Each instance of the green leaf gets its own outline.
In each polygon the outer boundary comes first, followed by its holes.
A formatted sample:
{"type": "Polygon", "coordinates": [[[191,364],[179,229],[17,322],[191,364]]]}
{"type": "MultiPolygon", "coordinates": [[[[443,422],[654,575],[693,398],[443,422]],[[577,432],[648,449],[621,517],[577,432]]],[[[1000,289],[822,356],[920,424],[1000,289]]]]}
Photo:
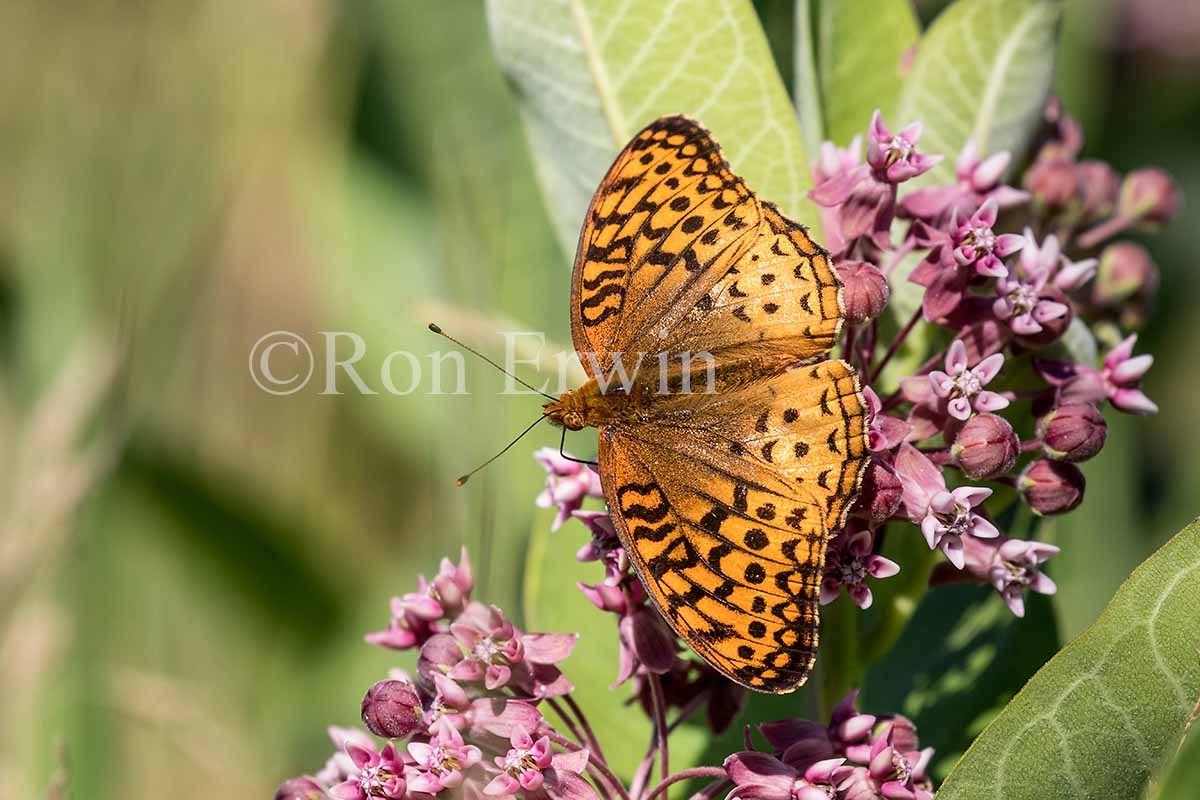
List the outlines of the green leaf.
{"type": "Polygon", "coordinates": [[[812,6],[809,0],[796,0],[794,27],[794,92],[796,111],[807,151],[815,154],[821,142],[826,136],[822,109],[820,80],[817,72],[816,45],[812,22],[812,6]]]}
{"type": "Polygon", "coordinates": [[[659,116],[680,113],[696,118],[712,131],[733,167],[764,198],[775,202],[799,221],[815,228],[817,210],[803,197],[811,184],[799,127],[754,9],[748,0],[702,0],[666,5],[595,0],[488,0],[488,17],[496,56],[514,84],[544,194],[564,251],[573,255],[587,204],[616,153],[639,129],[659,116]]]}
{"type": "Polygon", "coordinates": [[[939,800],[1001,796],[1009,800],[1056,798],[1140,797],[1155,769],[1178,748],[1200,696],[1200,615],[1200,523],[1194,521],[1134,572],[1117,593],[1098,621],[1050,661],[983,732],[951,773],[938,795],[939,800]]]}
{"type": "Polygon", "coordinates": [[[983,726],[1059,648],[1051,603],[1046,596],[1029,594],[1024,619],[1014,617],[993,588],[960,584],[942,587],[926,594],[904,633],[889,653],[868,670],[861,703],[866,711],[899,711],[914,720],[920,733],[922,746],[935,747],[934,776],[944,774],[983,726]]]}
{"type": "Polygon", "coordinates": [[[916,44],[920,31],[910,0],[825,0],[819,4],[818,52],[826,138],[844,147],[856,135],[866,133],[874,109],[881,109],[886,119],[893,121],[904,80],[902,66],[904,55],[916,44]]]}
{"type": "Polygon", "coordinates": [[[917,119],[925,125],[921,145],[923,152],[946,155],[945,160],[915,183],[953,180],[953,162],[969,138],[974,138],[982,155],[1007,150],[1019,158],[1037,124],[1052,81],[1058,24],[1062,11],[1061,0],[959,0],[939,16],[921,40],[911,73],[905,83],[896,118],[887,121],[894,129],[917,119]]]}

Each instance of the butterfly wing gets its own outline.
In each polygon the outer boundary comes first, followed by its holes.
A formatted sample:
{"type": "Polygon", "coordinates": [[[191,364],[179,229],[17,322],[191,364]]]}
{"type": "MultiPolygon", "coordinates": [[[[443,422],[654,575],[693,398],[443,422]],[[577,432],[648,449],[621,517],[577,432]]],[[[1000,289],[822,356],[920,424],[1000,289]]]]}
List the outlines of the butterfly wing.
{"type": "MultiPolygon", "coordinates": [[[[574,265],[571,302],[573,343],[591,377],[595,366],[608,370],[613,351],[633,352],[651,329],[658,333],[674,329],[678,316],[689,311],[750,247],[759,233],[761,214],[757,198],[730,169],[715,141],[703,127],[683,116],[661,118],[638,133],[617,158],[600,185],[587,213],[574,265]],[[586,356],[595,353],[596,365],[586,356]]],[[[655,353],[665,350],[661,337],[639,351],[655,353]]]]}
{"type": "Polygon", "coordinates": [[[600,476],[614,525],[664,619],[707,661],[732,680],[758,691],[787,692],[804,683],[814,661],[818,634],[818,600],[828,528],[840,527],[868,455],[862,401],[856,377],[844,362],[828,361],[788,372],[740,390],[714,395],[695,394],[663,407],[655,420],[637,426],[609,425],[600,431],[600,476]]]}
{"type": "Polygon", "coordinates": [[[806,229],[783,215],[774,205],[763,201],[761,226],[751,247],[713,283],[669,335],[665,347],[674,353],[711,353],[719,362],[770,354],[796,363],[825,354],[835,342],[842,320],[840,286],[827,253],[810,238],[806,229]]]}

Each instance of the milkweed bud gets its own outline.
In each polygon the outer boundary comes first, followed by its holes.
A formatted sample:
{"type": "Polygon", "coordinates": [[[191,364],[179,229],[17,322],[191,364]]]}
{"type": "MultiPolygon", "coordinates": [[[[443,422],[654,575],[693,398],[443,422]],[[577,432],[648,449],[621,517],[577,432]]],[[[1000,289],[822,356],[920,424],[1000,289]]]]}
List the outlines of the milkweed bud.
{"type": "Polygon", "coordinates": [[[1059,406],[1039,421],[1039,434],[1043,443],[1043,452],[1052,459],[1069,462],[1082,462],[1094,456],[1103,448],[1107,431],[1106,423],[1100,411],[1092,404],[1081,403],[1059,406]]]}
{"type": "Polygon", "coordinates": [[[1084,496],[1085,480],[1079,469],[1072,464],[1042,458],[1034,461],[1023,471],[1016,484],[1033,511],[1040,515],[1053,515],[1067,512],[1078,506],[1084,496]]]}
{"type": "Polygon", "coordinates": [[[1131,219],[1144,221],[1153,225],[1166,223],[1177,212],[1180,200],[1179,193],[1173,181],[1164,171],[1154,168],[1145,168],[1128,173],[1122,184],[1118,202],[1118,211],[1121,216],[1131,219]]]}
{"type": "Polygon", "coordinates": [[[367,728],[375,735],[386,738],[405,738],[423,727],[423,712],[420,699],[411,684],[397,680],[384,680],[378,682],[369,689],[363,699],[361,709],[361,717],[367,728]]]}
{"type": "Polygon", "coordinates": [[[887,280],[875,266],[863,261],[843,261],[836,265],[837,274],[844,286],[843,290],[846,318],[852,322],[859,323],[876,317],[886,305],[890,292],[887,280]]]}
{"type": "Polygon", "coordinates": [[[898,510],[902,496],[902,486],[899,479],[891,468],[882,462],[873,458],[869,463],[865,472],[859,496],[853,508],[854,515],[874,523],[879,523],[893,516],[898,510]]]}
{"type": "Polygon", "coordinates": [[[1158,270],[1145,248],[1138,244],[1130,242],[1117,242],[1106,247],[1100,257],[1092,293],[1092,302],[1102,306],[1115,306],[1135,297],[1150,297],[1158,287],[1158,270]]]}
{"type": "Polygon", "coordinates": [[[1019,440],[1011,425],[1004,418],[988,413],[974,415],[964,424],[951,448],[951,453],[966,476],[974,480],[992,479],[1009,471],[1015,465],[1019,452],[1019,440]]]}
{"type": "Polygon", "coordinates": [[[1032,194],[1036,202],[1044,206],[1055,208],[1066,207],[1076,195],[1079,181],[1074,165],[1071,161],[1048,158],[1038,158],[1026,173],[1025,186],[1032,194]]]}
{"type": "Polygon", "coordinates": [[[1085,160],[1075,165],[1075,172],[1077,183],[1077,191],[1081,205],[1081,212],[1085,219],[1093,220],[1110,215],[1115,206],[1120,188],[1120,179],[1115,170],[1105,162],[1094,160],[1085,160]]]}

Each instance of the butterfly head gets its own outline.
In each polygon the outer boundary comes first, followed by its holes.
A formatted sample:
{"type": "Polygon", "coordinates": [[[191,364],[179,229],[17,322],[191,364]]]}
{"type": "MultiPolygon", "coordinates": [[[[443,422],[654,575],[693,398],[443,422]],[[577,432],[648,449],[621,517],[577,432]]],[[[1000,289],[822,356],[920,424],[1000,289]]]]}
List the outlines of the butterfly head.
{"type": "Polygon", "coordinates": [[[562,426],[572,431],[582,430],[586,426],[585,415],[585,403],[579,392],[573,391],[564,392],[558,399],[543,405],[543,413],[550,418],[552,423],[562,426]]]}

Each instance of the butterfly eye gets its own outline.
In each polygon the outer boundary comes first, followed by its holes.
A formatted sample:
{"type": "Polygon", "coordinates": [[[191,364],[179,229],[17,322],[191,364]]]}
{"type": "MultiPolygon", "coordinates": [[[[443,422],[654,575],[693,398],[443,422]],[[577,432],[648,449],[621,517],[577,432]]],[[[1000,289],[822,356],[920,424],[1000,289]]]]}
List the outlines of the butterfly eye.
{"type": "Polygon", "coordinates": [[[574,411],[570,411],[563,415],[563,425],[570,430],[580,430],[585,427],[582,415],[578,412],[574,411]]]}

